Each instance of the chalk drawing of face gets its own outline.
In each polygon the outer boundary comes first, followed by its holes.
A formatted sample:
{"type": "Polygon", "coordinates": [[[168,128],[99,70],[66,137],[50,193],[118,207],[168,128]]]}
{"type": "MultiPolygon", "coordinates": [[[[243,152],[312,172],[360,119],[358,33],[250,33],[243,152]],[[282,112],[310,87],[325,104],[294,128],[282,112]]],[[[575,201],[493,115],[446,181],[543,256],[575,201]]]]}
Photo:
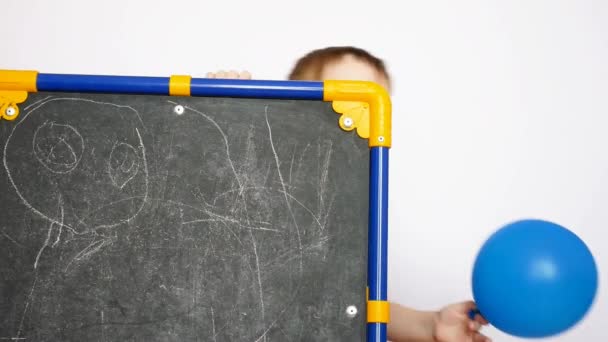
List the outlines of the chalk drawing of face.
{"type": "MultiPolygon", "coordinates": [[[[142,127],[138,112],[131,107],[74,98],[48,98],[26,108],[23,118],[16,124],[6,140],[3,163],[12,186],[26,207],[49,222],[47,238],[36,259],[36,266],[44,248],[91,234],[110,236],[109,230],[134,218],[142,209],[148,190],[147,167],[145,149],[141,135],[142,127]],[[119,120],[120,125],[110,125],[110,120],[119,120]],[[105,233],[98,233],[105,228],[105,233]]],[[[107,238],[93,240],[91,248],[95,249],[108,242],[107,238]]]]}

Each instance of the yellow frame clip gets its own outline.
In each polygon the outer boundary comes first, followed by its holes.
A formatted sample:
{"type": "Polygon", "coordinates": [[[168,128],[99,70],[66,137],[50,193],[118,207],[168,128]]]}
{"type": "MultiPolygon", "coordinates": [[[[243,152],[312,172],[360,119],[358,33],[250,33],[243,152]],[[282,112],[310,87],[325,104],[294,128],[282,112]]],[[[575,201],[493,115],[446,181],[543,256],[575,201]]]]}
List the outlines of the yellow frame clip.
{"type": "Polygon", "coordinates": [[[391,147],[392,140],[391,129],[391,114],[392,106],[388,92],[381,86],[373,82],[363,81],[346,81],[328,80],[324,82],[324,101],[333,101],[332,106],[335,111],[341,115],[339,122],[340,127],[344,130],[349,131],[356,129],[358,134],[361,138],[368,139],[370,147],[391,147]]]}
{"type": "Polygon", "coordinates": [[[388,324],[390,321],[390,305],[388,301],[369,301],[369,288],[366,288],[366,294],[367,316],[367,323],[383,323],[388,324]]]}
{"type": "Polygon", "coordinates": [[[390,318],[389,311],[390,313],[389,301],[367,301],[367,323],[389,323],[390,318]]]}
{"type": "Polygon", "coordinates": [[[170,77],[169,88],[169,94],[172,96],[191,96],[191,76],[185,75],[174,75],[170,77]]]}
{"type": "Polygon", "coordinates": [[[36,84],[38,72],[33,71],[0,70],[0,118],[9,121],[15,120],[19,116],[20,110],[18,104],[25,102],[27,99],[29,92],[37,92],[37,88],[36,84]]]}

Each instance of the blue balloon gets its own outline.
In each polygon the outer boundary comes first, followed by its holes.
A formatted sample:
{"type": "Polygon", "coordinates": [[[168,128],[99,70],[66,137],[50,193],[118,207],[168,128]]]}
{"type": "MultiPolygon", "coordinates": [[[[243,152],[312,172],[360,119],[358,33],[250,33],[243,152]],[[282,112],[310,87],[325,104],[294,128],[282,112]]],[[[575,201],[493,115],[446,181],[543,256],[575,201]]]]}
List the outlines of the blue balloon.
{"type": "Polygon", "coordinates": [[[510,335],[527,338],[549,337],[563,332],[571,328],[584,317],[592,305],[596,296],[598,284],[598,273],[596,263],[592,254],[584,242],[571,231],[557,224],[541,220],[523,220],[509,224],[492,234],[481,248],[475,260],[472,277],[473,297],[481,314],[496,328],[510,335]]]}

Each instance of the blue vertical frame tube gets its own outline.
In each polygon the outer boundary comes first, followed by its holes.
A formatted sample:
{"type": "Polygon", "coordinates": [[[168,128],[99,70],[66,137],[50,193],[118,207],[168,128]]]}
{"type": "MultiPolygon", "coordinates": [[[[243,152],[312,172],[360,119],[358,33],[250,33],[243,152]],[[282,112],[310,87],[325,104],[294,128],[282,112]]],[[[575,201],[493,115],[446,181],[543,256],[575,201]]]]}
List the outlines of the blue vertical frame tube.
{"type": "MultiPolygon", "coordinates": [[[[385,147],[372,147],[370,151],[369,215],[368,242],[368,279],[369,301],[387,301],[387,296],[388,222],[388,175],[389,149],[385,147]]],[[[367,323],[367,342],[387,342],[387,324],[383,323],[367,323]]]]}

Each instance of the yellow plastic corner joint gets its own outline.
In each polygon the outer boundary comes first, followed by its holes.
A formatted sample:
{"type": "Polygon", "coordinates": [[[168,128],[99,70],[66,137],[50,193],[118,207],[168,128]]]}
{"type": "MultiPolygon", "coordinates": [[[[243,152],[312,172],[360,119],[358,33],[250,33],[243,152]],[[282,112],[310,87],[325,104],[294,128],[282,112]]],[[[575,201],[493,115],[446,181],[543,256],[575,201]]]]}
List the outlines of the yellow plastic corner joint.
{"type": "Polygon", "coordinates": [[[191,76],[185,75],[174,75],[170,77],[169,86],[169,94],[172,96],[191,96],[191,76]]]}
{"type": "Polygon", "coordinates": [[[357,133],[361,138],[368,139],[369,147],[391,147],[392,138],[391,131],[391,114],[392,106],[388,92],[381,86],[374,82],[362,81],[348,81],[326,80],[324,83],[324,101],[332,101],[332,106],[335,111],[341,115],[338,123],[343,130],[350,131],[357,128],[357,133]]]}
{"type": "Polygon", "coordinates": [[[0,118],[9,121],[15,120],[19,116],[20,110],[18,104],[25,102],[27,99],[29,92],[37,92],[37,88],[36,84],[38,72],[34,71],[4,70],[0,70],[0,118]]]}

